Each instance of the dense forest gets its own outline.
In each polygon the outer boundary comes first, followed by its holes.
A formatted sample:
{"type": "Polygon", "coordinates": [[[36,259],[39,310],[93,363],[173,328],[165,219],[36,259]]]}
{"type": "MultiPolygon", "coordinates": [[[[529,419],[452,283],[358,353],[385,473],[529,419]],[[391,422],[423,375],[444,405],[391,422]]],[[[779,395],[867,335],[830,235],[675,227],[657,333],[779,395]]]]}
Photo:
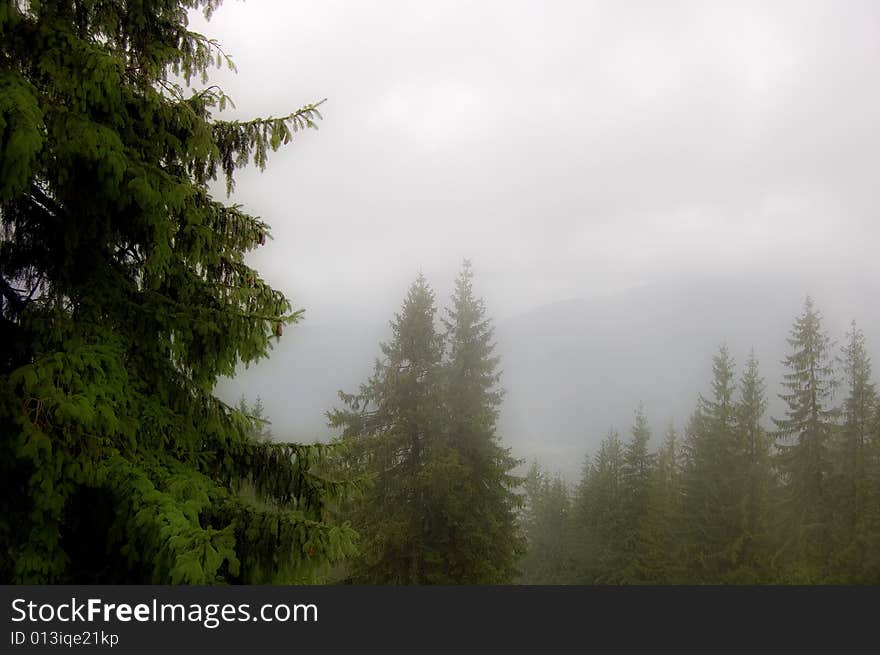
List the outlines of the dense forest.
{"type": "Polygon", "coordinates": [[[788,336],[787,370],[778,393],[788,407],[784,417],[766,417],[767,389],[754,353],[739,372],[725,345],[712,360],[710,394],[699,397],[687,424],[680,429],[670,424],[657,451],[649,451],[651,436],[643,407],[637,408],[628,438],[611,428],[597,451],[586,456],[580,481],[575,488],[534,463],[526,475],[523,523],[530,549],[522,564],[523,582],[562,584],[847,584],[880,582],[880,408],[863,335],[854,322],[838,351],[822,326],[821,315],[809,297],[788,336]]]}
{"type": "MultiPolygon", "coordinates": [[[[498,387],[500,360],[492,354],[492,328],[483,303],[474,296],[472,266],[466,261],[444,319],[437,325],[433,291],[421,275],[414,283],[392,325],[392,341],[382,344],[373,375],[355,394],[339,393],[345,407],[329,412],[330,424],[342,428],[341,449],[331,463],[335,476],[360,481],[367,492],[357,495],[339,513],[352,522],[362,539],[359,552],[329,578],[334,582],[397,583],[642,584],[875,584],[880,582],[880,408],[863,332],[853,323],[839,346],[823,329],[821,313],[808,297],[788,336],[789,353],[779,395],[788,409],[782,417],[767,417],[768,390],[754,352],[739,371],[725,344],[712,359],[707,396],[699,395],[693,412],[683,429],[672,425],[655,441],[643,406],[636,408],[627,438],[612,426],[597,451],[586,456],[580,481],[574,486],[536,462],[527,467],[502,446],[494,426],[503,393],[498,387]]],[[[245,412],[262,417],[259,402],[245,412]]]]}
{"type": "Polygon", "coordinates": [[[216,199],[218,188],[231,192],[242,167],[265,168],[270,153],[297,140],[321,118],[318,101],[277,117],[231,120],[218,118],[232,101],[207,79],[211,67],[234,65],[218,43],[188,28],[189,10],[212,14],[220,0],[156,0],[140,3],[97,0],[11,1],[0,7],[0,583],[343,584],[485,584],[880,583],[880,410],[864,336],[854,323],[839,347],[824,330],[821,314],[809,298],[790,329],[786,376],[776,391],[789,409],[781,416],[766,416],[768,389],[755,354],[739,368],[723,345],[712,362],[710,393],[698,398],[691,419],[655,440],[644,407],[637,407],[628,437],[611,427],[597,452],[588,454],[576,487],[536,463],[528,467],[505,444],[497,420],[504,399],[492,320],[467,259],[442,310],[428,280],[420,275],[411,285],[379,351],[372,374],[355,390],[344,390],[326,418],[340,436],[331,442],[303,445],[273,433],[260,401],[228,405],[216,395],[217,380],[269,355],[272,345],[296,330],[303,313],[250,266],[249,254],[267,244],[270,225],[238,205],[216,199]]]}

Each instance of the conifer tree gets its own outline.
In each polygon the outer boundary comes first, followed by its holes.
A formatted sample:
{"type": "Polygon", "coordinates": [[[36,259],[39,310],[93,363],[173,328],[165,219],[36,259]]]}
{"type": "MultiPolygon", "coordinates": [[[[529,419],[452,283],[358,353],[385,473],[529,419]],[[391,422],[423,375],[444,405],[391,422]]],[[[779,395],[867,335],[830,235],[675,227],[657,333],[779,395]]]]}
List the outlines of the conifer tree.
{"type": "Polygon", "coordinates": [[[759,582],[766,577],[764,555],[770,550],[771,506],[775,490],[775,477],[771,462],[772,446],[772,436],[763,428],[762,421],[767,405],[764,381],[760,374],[758,360],[751,351],[739,384],[740,392],[736,410],[737,445],[744,474],[735,478],[741,512],[740,520],[742,539],[740,581],[759,582]]]}
{"type": "Polygon", "coordinates": [[[580,533],[579,542],[585,546],[580,566],[582,582],[592,584],[618,584],[625,581],[627,561],[628,515],[629,504],[624,481],[624,449],[618,432],[612,427],[602,440],[598,452],[585,469],[578,493],[576,516],[576,529],[580,533]]]}
{"type": "Polygon", "coordinates": [[[209,16],[220,0],[157,0],[147,3],[41,1],[0,3],[0,544],[0,579],[18,583],[97,582],[182,583],[308,581],[352,550],[352,530],[325,522],[325,502],[340,486],[316,475],[313,466],[325,449],[247,439],[248,420],[212,395],[217,376],[233,374],[238,364],[266,356],[272,340],[299,317],[283,294],[271,288],[244,261],[244,253],[266,242],[268,224],[212,197],[208,184],[220,175],[231,190],[236,170],[252,161],[262,169],[268,155],[320,116],[313,104],[282,117],[241,122],[215,119],[229,100],[216,86],[206,86],[209,67],[229,61],[217,43],[187,28],[187,10],[200,8],[209,16]],[[239,493],[244,485],[255,491],[255,497],[239,493]]]}
{"type": "Polygon", "coordinates": [[[682,531],[682,453],[677,432],[674,425],[670,424],[662,446],[658,454],[650,482],[648,503],[645,515],[640,522],[636,572],[634,582],[645,584],[677,584],[686,580],[685,557],[681,536],[682,531]]]}
{"type": "Polygon", "coordinates": [[[626,490],[627,498],[634,514],[641,513],[644,509],[653,463],[653,457],[649,451],[648,445],[651,435],[643,405],[640,404],[635,412],[631,438],[624,448],[623,458],[622,477],[626,490]]]}
{"type": "Polygon", "coordinates": [[[735,364],[726,346],[722,345],[713,360],[712,394],[710,398],[700,396],[697,409],[688,424],[687,439],[687,463],[685,471],[685,520],[689,529],[689,558],[697,578],[702,582],[718,583],[724,581],[726,575],[737,566],[740,546],[740,527],[736,480],[742,471],[736,446],[735,364]]]}
{"type": "Polygon", "coordinates": [[[864,335],[853,321],[842,351],[844,380],[848,394],[843,404],[843,424],[833,445],[834,472],[833,477],[833,506],[835,554],[832,560],[833,578],[840,583],[860,580],[868,546],[867,535],[869,529],[866,522],[870,515],[868,506],[871,490],[869,477],[871,436],[877,403],[877,395],[872,379],[870,358],[867,353],[864,335]]]}
{"type": "Polygon", "coordinates": [[[623,546],[623,567],[619,574],[622,579],[629,581],[636,577],[638,545],[641,522],[647,513],[654,462],[654,456],[649,452],[648,445],[651,435],[643,405],[640,404],[635,412],[631,438],[624,447],[622,472],[625,520],[626,525],[623,546]]]}
{"type": "Polygon", "coordinates": [[[524,497],[520,520],[526,540],[526,551],[519,564],[520,575],[519,582],[526,584],[568,584],[573,582],[573,559],[575,555],[572,537],[572,504],[568,488],[562,477],[548,475],[537,463],[533,463],[524,478],[523,485],[524,497]]]}
{"type": "Polygon", "coordinates": [[[774,419],[777,429],[777,462],[784,485],[783,529],[784,533],[783,562],[792,581],[811,583],[822,581],[824,568],[831,553],[829,478],[832,469],[831,444],[838,412],[832,405],[833,392],[837,383],[831,357],[831,340],[822,327],[821,316],[808,296],[802,314],[796,318],[788,339],[792,351],[783,362],[788,369],[782,384],[786,392],[779,395],[788,407],[784,419],[774,419]]]}
{"type": "Polygon", "coordinates": [[[346,408],[329,412],[330,426],[342,429],[341,440],[347,447],[356,470],[371,476],[373,483],[353,508],[354,524],[361,536],[361,553],[352,566],[351,579],[357,582],[391,584],[426,584],[446,581],[446,575],[439,536],[441,532],[436,500],[452,480],[446,474],[458,472],[458,462],[446,468],[448,451],[442,448],[443,411],[440,375],[443,349],[442,337],[435,329],[435,296],[424,277],[420,275],[410,287],[401,309],[391,324],[392,336],[389,342],[381,344],[382,359],[375,362],[373,376],[354,394],[339,393],[346,408]]]}
{"type": "Polygon", "coordinates": [[[271,422],[265,416],[265,410],[260,396],[257,396],[252,406],[248,405],[243,395],[239,399],[237,409],[250,423],[248,432],[248,436],[252,439],[259,442],[270,442],[273,440],[271,428],[270,429],[271,422]]]}
{"type": "Polygon", "coordinates": [[[443,554],[449,583],[497,583],[510,581],[515,573],[516,562],[523,552],[516,524],[516,513],[519,497],[515,492],[518,480],[511,472],[519,464],[501,444],[496,433],[496,424],[503,393],[499,389],[498,357],[494,355],[493,331],[482,300],[476,297],[473,290],[473,272],[470,262],[466,260],[459,275],[444,324],[448,354],[444,372],[444,436],[447,491],[438,501],[444,510],[439,513],[437,538],[444,542],[443,554]]]}

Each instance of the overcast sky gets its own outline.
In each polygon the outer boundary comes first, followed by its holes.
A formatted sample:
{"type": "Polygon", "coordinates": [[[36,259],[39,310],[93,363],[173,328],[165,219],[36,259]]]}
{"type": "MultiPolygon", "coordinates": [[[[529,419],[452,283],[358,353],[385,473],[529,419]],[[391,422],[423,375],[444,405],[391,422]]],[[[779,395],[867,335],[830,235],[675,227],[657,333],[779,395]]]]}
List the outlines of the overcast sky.
{"type": "Polygon", "coordinates": [[[257,268],[315,322],[345,314],[386,320],[420,269],[444,295],[463,256],[474,260],[478,286],[495,316],[505,316],[559,299],[603,294],[672,277],[714,274],[741,276],[771,274],[811,280],[818,275],[878,279],[880,132],[880,1],[782,2],[537,2],[396,2],[227,0],[209,23],[195,16],[190,27],[218,39],[237,64],[239,73],[214,75],[237,104],[236,116],[281,115],[305,103],[328,97],[319,131],[307,133],[271,158],[265,173],[242,172],[234,199],[272,224],[274,239],[252,259],[257,268]]]}

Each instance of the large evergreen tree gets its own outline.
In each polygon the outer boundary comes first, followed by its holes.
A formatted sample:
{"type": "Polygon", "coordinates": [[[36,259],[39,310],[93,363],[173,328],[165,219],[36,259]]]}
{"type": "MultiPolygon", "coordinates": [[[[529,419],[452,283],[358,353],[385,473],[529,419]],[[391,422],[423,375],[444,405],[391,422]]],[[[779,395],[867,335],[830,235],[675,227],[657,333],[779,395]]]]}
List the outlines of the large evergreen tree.
{"type": "Polygon", "coordinates": [[[401,310],[391,324],[392,336],[389,342],[381,344],[382,359],[375,362],[373,376],[354,394],[339,393],[346,408],[329,412],[330,426],[342,428],[341,442],[347,447],[354,471],[371,476],[372,483],[361,499],[352,505],[354,523],[362,538],[361,554],[352,565],[351,579],[357,582],[395,584],[418,584],[446,581],[446,574],[441,543],[442,520],[435,501],[454,480],[445,475],[459,473],[458,462],[449,460],[441,439],[444,415],[442,401],[441,368],[443,350],[442,337],[435,329],[435,297],[425,278],[421,274],[409,289],[401,310]]]}
{"type": "Polygon", "coordinates": [[[257,443],[247,437],[248,421],[212,395],[217,376],[233,374],[238,364],[265,356],[273,338],[298,317],[282,293],[272,289],[244,261],[244,253],[265,242],[268,226],[257,218],[213,198],[208,185],[220,175],[231,190],[235,170],[251,161],[262,168],[268,154],[319,115],[312,104],[281,118],[240,122],[212,118],[228,101],[217,87],[205,86],[209,67],[226,59],[218,44],[187,29],[187,11],[200,8],[210,15],[220,0],[154,0],[139,3],[46,1],[0,3],[0,539],[0,580],[18,582],[127,582],[306,581],[351,550],[351,530],[325,523],[324,500],[337,486],[317,476],[311,466],[322,450],[289,444],[257,443]]]}
{"type": "Polygon", "coordinates": [[[449,583],[497,583],[511,580],[522,549],[516,522],[516,511],[520,498],[515,492],[518,480],[512,473],[518,463],[501,444],[496,433],[496,425],[502,394],[499,388],[498,357],[494,355],[493,331],[482,300],[476,297],[473,290],[473,272],[470,262],[465,261],[457,281],[444,324],[448,352],[444,369],[444,437],[446,474],[449,486],[445,497],[438,499],[441,507],[438,537],[446,544],[443,549],[449,583]]]}
{"type": "Polygon", "coordinates": [[[703,582],[720,583],[737,564],[741,545],[737,488],[742,469],[737,450],[735,390],[735,364],[726,346],[721,346],[713,359],[712,393],[710,397],[700,396],[697,408],[688,425],[686,444],[685,489],[685,518],[688,528],[689,559],[696,577],[703,582]]]}
{"type": "Polygon", "coordinates": [[[829,478],[832,469],[831,446],[838,412],[832,405],[833,392],[837,384],[832,359],[830,338],[823,329],[821,315],[808,296],[802,314],[796,318],[788,339],[791,351],[784,361],[788,370],[784,375],[783,385],[785,392],[779,395],[787,405],[786,417],[774,420],[777,427],[778,466],[782,474],[785,487],[782,527],[784,531],[783,563],[792,581],[811,583],[820,582],[831,551],[829,478]]]}

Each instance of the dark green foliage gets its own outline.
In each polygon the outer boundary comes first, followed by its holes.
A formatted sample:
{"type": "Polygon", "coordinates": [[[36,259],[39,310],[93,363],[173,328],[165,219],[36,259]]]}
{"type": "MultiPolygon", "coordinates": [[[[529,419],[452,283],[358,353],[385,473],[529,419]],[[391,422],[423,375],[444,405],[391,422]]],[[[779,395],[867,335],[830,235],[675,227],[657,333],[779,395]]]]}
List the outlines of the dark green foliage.
{"type": "Polygon", "coordinates": [[[221,173],[231,189],[235,169],[252,161],[263,167],[267,154],[319,115],[311,104],[284,118],[236,122],[214,120],[211,113],[229,101],[215,86],[193,91],[170,82],[171,73],[204,81],[208,67],[225,59],[217,44],[186,29],[188,9],[215,10],[218,0],[121,2],[94,0],[73,3],[49,1],[0,3],[0,411],[0,579],[15,582],[132,582],[183,583],[309,581],[352,550],[353,531],[326,521],[325,501],[342,489],[314,473],[326,449],[249,440],[250,421],[212,396],[216,379],[266,355],[281,326],[298,320],[287,299],[244,263],[244,253],[264,243],[269,227],[257,218],[212,198],[207,185],[221,173]]]}

